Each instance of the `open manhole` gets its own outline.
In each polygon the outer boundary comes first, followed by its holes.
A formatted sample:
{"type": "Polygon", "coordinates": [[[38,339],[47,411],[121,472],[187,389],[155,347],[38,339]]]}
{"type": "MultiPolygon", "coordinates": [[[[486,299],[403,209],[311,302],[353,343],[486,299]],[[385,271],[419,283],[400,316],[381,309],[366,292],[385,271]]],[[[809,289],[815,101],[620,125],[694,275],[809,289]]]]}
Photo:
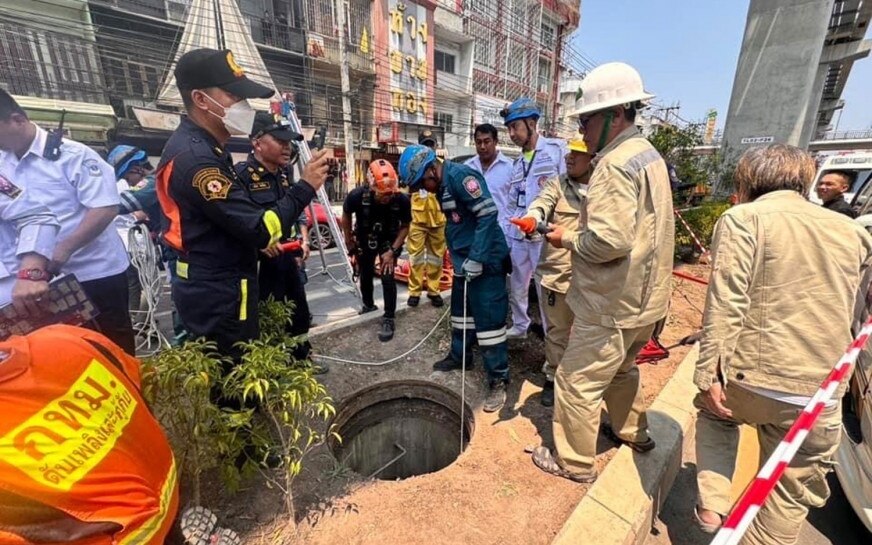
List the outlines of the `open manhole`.
{"type": "Polygon", "coordinates": [[[357,392],[341,405],[333,422],[342,442],[331,439],[329,446],[339,463],[368,478],[395,480],[438,471],[453,463],[466,447],[474,429],[474,419],[468,405],[464,409],[463,442],[461,447],[461,398],[446,388],[425,381],[396,381],[381,383],[357,392]]]}

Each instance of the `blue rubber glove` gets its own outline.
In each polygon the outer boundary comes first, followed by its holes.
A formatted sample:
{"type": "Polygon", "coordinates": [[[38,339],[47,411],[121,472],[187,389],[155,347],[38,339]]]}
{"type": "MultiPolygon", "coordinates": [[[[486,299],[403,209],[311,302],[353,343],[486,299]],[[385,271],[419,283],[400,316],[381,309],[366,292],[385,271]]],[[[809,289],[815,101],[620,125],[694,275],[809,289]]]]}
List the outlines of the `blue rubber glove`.
{"type": "Polygon", "coordinates": [[[483,272],[483,265],[479,262],[469,259],[467,259],[463,262],[461,270],[465,277],[467,281],[470,281],[481,275],[483,272]]]}

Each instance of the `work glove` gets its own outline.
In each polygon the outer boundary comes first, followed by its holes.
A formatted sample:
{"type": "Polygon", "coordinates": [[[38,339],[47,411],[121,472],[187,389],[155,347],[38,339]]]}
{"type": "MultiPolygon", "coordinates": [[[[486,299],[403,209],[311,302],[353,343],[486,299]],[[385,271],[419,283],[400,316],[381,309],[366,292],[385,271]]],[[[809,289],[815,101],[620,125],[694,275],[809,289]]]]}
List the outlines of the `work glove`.
{"type": "Polygon", "coordinates": [[[528,217],[516,218],[511,218],[510,222],[519,228],[519,230],[525,234],[530,235],[536,232],[537,222],[535,218],[527,216],[528,217]]]}
{"type": "Polygon", "coordinates": [[[471,281],[479,276],[483,273],[483,265],[479,262],[470,259],[466,259],[462,265],[461,271],[465,277],[467,281],[471,281]]]}

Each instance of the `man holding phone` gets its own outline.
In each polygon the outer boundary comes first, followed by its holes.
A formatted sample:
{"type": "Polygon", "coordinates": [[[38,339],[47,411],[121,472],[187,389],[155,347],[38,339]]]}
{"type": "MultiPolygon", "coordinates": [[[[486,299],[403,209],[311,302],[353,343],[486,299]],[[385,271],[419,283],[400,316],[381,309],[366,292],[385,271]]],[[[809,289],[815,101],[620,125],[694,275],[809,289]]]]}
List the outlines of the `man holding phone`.
{"type": "Polygon", "coordinates": [[[173,292],[173,300],[185,327],[193,338],[202,337],[215,342],[220,352],[238,361],[241,355],[235,343],[258,338],[258,304],[257,264],[259,252],[270,251],[297,220],[326,179],[327,161],[324,152],[317,152],[303,169],[301,182],[292,186],[273,206],[266,208],[253,201],[234,169],[232,158],[224,146],[232,135],[246,136],[252,134],[255,112],[247,102],[248,98],[268,98],[274,91],[247,78],[229,50],[195,49],[181,56],[175,69],[175,79],[188,114],[165,146],[157,173],[157,190],[164,218],[162,239],[178,254],[173,292]]]}

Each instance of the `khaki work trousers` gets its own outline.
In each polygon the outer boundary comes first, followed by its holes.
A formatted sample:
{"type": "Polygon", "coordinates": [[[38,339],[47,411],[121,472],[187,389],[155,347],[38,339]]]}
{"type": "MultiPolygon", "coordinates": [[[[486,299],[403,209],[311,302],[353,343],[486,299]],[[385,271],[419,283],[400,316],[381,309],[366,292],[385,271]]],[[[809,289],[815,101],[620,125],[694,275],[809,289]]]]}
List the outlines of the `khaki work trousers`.
{"type": "Polygon", "coordinates": [[[586,471],[593,467],[600,421],[600,403],[605,401],[612,427],[620,438],[634,442],[645,442],[648,438],[648,427],[640,385],[640,374],[634,358],[650,338],[655,324],[631,329],[620,329],[585,323],[577,319],[573,323],[567,348],[555,376],[555,402],[553,422],[553,434],[559,462],[562,466],[571,471],[586,471]]]}
{"type": "Polygon", "coordinates": [[[567,347],[574,316],[566,301],[566,294],[554,291],[543,287],[540,305],[544,311],[547,327],[545,338],[545,361],[542,370],[548,381],[553,381],[558,365],[562,360],[567,347]]]}
{"type": "Polygon", "coordinates": [[[424,287],[425,271],[426,273],[426,287],[429,295],[440,295],[440,279],[442,275],[443,260],[446,249],[445,226],[431,227],[412,222],[407,240],[407,249],[409,253],[410,267],[408,282],[408,292],[410,296],[420,296],[424,287]]]}
{"type": "MultiPolygon", "coordinates": [[[[731,482],[735,469],[739,439],[739,423],[755,426],[760,447],[760,461],[761,467],[779,444],[802,411],[802,407],[778,401],[731,384],[726,389],[726,406],[733,411],[733,418],[728,420],[721,419],[706,410],[698,394],[693,403],[699,409],[696,428],[697,481],[700,507],[725,515],[731,511],[731,482]]],[[[822,507],[831,493],[825,479],[833,464],[831,459],[837,448],[841,433],[841,407],[837,404],[823,410],[817,422],[756,517],[740,543],[744,545],[790,545],[796,543],[803,523],[810,507],[822,507]]]]}

